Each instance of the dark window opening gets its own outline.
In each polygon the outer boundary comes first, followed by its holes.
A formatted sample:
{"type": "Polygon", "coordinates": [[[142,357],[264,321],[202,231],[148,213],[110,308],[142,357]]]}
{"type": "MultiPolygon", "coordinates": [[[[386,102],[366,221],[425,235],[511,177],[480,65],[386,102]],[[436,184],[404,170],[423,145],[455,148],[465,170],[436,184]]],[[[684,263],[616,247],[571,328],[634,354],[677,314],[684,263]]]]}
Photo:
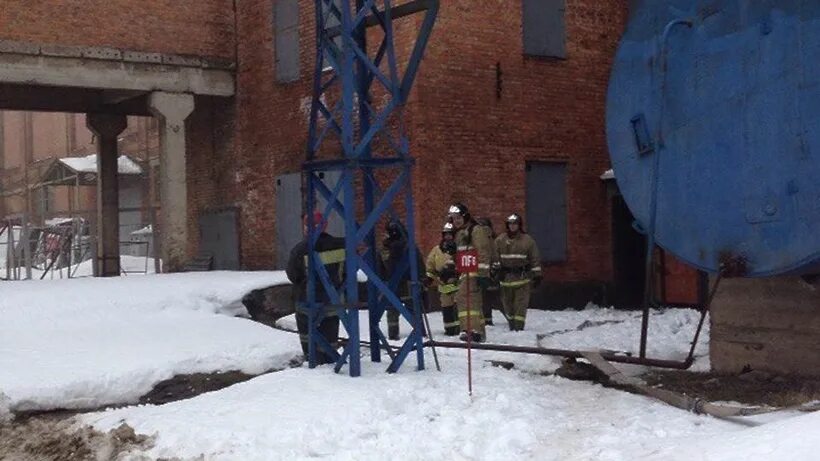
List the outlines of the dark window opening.
{"type": "Polygon", "coordinates": [[[566,164],[554,162],[528,162],[526,166],[526,227],[538,245],[543,261],[547,263],[558,263],[567,261],[567,211],[566,188],[566,164]]]}
{"type": "Polygon", "coordinates": [[[566,59],[565,0],[523,0],[523,34],[524,54],[532,56],[566,59]]]}
{"type": "Polygon", "coordinates": [[[274,22],[275,73],[278,82],[285,83],[296,81],[300,78],[299,53],[299,33],[298,29],[299,15],[298,0],[274,0],[273,14],[274,22]]]}

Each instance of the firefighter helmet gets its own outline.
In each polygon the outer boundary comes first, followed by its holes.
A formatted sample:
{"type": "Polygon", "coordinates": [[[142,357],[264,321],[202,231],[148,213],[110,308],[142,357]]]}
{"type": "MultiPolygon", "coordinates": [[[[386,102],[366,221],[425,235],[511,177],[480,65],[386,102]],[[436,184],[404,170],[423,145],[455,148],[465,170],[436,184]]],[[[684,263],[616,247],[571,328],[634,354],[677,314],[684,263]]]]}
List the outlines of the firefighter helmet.
{"type": "Polygon", "coordinates": [[[518,213],[513,213],[507,217],[505,221],[505,225],[508,231],[511,224],[518,224],[518,231],[523,231],[523,219],[518,213]]]}
{"type": "Polygon", "coordinates": [[[453,216],[458,215],[462,217],[465,222],[470,222],[471,216],[467,207],[462,203],[458,202],[451,205],[448,210],[448,216],[451,221],[453,216]]]}

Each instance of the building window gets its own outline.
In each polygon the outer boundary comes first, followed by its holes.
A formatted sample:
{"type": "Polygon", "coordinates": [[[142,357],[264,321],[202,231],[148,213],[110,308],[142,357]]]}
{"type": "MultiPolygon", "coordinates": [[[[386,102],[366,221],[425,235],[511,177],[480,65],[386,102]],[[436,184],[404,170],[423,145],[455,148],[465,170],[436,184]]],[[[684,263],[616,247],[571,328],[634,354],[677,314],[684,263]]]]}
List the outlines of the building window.
{"type": "Polygon", "coordinates": [[[526,223],[528,231],[535,240],[539,248],[543,262],[550,263],[563,262],[567,260],[567,211],[566,188],[566,164],[554,162],[528,162],[526,166],[526,223]]]}
{"type": "Polygon", "coordinates": [[[44,186],[40,188],[39,201],[39,211],[41,216],[45,218],[47,214],[52,211],[52,207],[51,200],[53,195],[50,186],[44,186]]]}
{"type": "Polygon", "coordinates": [[[566,58],[565,2],[566,0],[523,0],[523,36],[524,54],[532,56],[558,58],[566,58]]]}
{"type": "Polygon", "coordinates": [[[298,80],[300,76],[299,55],[299,32],[298,28],[299,16],[298,0],[274,0],[273,4],[275,52],[275,67],[277,81],[283,83],[293,82],[298,80]]]}

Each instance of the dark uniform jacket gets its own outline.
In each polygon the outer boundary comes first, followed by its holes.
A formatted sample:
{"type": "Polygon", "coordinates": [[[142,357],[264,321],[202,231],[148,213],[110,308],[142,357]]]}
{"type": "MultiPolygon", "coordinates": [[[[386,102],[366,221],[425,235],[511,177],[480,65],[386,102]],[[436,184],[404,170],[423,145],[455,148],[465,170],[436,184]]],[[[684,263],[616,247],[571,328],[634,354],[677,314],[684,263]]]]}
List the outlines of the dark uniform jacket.
{"type": "MultiPolygon", "coordinates": [[[[388,239],[383,240],[379,263],[379,274],[385,283],[389,283],[390,279],[402,260],[407,250],[407,239],[403,237],[388,239]]],[[[404,297],[409,296],[409,283],[411,279],[408,264],[408,269],[403,275],[399,282],[397,290],[399,297],[404,297]]],[[[417,257],[417,268],[419,275],[419,280],[423,278],[424,262],[421,255],[417,249],[416,253],[417,257]]]]}
{"type": "MultiPolygon", "coordinates": [[[[344,279],[345,240],[323,232],[316,242],[315,249],[324,265],[334,287],[338,288],[342,286],[344,279]]],[[[298,303],[307,301],[307,267],[308,249],[307,240],[303,240],[292,249],[288,262],[286,272],[288,279],[293,283],[293,299],[298,303]]],[[[320,303],[329,303],[330,299],[321,281],[317,277],[316,284],[316,301],[320,303]]]]}

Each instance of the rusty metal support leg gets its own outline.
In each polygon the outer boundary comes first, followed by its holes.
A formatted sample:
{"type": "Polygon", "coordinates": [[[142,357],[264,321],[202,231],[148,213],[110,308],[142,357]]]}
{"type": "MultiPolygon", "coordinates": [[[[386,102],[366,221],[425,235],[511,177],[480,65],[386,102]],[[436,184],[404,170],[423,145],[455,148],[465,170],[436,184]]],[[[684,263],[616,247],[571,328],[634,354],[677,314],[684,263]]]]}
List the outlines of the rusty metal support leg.
{"type": "Polygon", "coordinates": [[[699,322],[693,341],[692,340],[690,351],[687,360],[691,362],[694,360],[694,351],[707,314],[710,310],[712,301],[716,293],[721,280],[722,280],[722,274],[719,274],[716,278],[714,285],[710,291],[705,304],[702,308],[701,315],[699,322]]]}

